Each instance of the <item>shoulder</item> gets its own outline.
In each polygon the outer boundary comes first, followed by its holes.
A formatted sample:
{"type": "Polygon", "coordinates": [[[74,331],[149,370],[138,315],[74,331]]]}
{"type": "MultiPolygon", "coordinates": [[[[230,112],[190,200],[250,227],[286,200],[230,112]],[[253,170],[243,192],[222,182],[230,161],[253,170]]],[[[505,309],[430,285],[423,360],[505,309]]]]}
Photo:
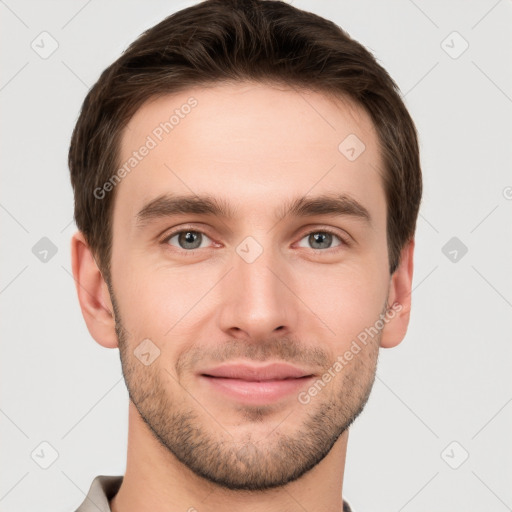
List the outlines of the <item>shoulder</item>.
{"type": "Polygon", "coordinates": [[[123,480],[123,476],[116,476],[100,475],[95,477],[90,486],[89,490],[85,499],[75,512],[98,512],[99,509],[102,512],[110,512],[110,507],[109,502],[115,495],[118,491],[123,480]]]}

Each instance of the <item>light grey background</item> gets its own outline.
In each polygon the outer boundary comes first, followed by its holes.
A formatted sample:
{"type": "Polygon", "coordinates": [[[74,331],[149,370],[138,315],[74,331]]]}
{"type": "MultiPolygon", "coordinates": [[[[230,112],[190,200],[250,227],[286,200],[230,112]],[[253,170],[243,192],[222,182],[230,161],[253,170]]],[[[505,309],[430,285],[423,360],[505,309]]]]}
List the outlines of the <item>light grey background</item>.
{"type": "MultiPolygon", "coordinates": [[[[333,20],[370,49],[398,83],[420,133],[425,191],[418,223],[412,317],[407,339],[395,349],[382,350],[375,387],[365,410],[351,429],[343,493],[356,512],[512,511],[512,414],[510,313],[512,305],[511,244],[512,182],[511,166],[512,105],[512,1],[330,1],[294,0],[292,4],[333,20]],[[455,245],[442,249],[453,236],[455,245]],[[461,242],[469,251],[462,256],[461,242]]],[[[80,504],[96,474],[124,474],[126,458],[128,396],[122,377],[118,351],[100,348],[88,333],[79,308],[71,273],[70,238],[74,231],[72,190],[68,178],[67,153],[70,136],[85,94],[102,72],[138,34],[173,12],[196,2],[186,1],[48,1],[0,0],[2,68],[0,79],[1,129],[1,172],[0,215],[2,234],[0,289],[2,346],[0,430],[2,443],[1,511],[72,511],[80,504]],[[37,244],[43,236],[51,240],[58,252],[45,254],[37,244]],[[36,52],[50,51],[53,37],[59,48],[45,60],[36,52]],[[48,442],[59,456],[47,470],[39,466],[52,462],[52,452],[48,442]]]]}

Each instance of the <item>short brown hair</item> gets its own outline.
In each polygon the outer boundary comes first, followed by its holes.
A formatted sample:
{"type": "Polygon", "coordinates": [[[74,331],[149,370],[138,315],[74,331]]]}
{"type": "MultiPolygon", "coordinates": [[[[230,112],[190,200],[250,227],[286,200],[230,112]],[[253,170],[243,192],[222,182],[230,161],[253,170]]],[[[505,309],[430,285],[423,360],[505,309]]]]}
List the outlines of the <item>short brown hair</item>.
{"type": "Polygon", "coordinates": [[[395,271],[399,263],[401,249],[414,235],[422,191],[422,181],[416,128],[401,98],[398,87],[369,51],[333,22],[280,1],[272,0],[207,0],[173,14],[142,34],[118,59],[105,70],[86,96],[72,136],[69,152],[69,165],[75,200],[74,220],[94,253],[106,282],[110,284],[112,237],[112,219],[115,189],[99,201],[92,192],[113,177],[119,164],[118,152],[123,129],[134,114],[148,99],[198,86],[237,81],[248,81],[287,85],[340,98],[349,98],[369,114],[377,131],[384,164],[384,186],[387,203],[387,236],[390,274],[395,271]]]}

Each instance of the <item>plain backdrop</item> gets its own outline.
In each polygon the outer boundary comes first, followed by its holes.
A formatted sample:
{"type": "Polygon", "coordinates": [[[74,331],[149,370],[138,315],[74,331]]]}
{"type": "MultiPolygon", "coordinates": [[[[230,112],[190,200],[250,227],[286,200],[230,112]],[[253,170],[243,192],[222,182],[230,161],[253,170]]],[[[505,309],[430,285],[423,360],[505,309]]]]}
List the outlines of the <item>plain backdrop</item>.
{"type": "MultiPolygon", "coordinates": [[[[376,381],[367,407],[351,428],[343,493],[356,512],[477,511],[500,512],[512,509],[512,435],[511,337],[512,91],[512,4],[510,0],[452,1],[331,1],[293,0],[293,5],[333,20],[369,49],[396,80],[419,131],[425,190],[417,229],[412,318],[406,340],[395,349],[381,350],[376,381]]],[[[83,500],[93,478],[99,474],[123,475],[126,461],[128,396],[122,376],[118,350],[102,349],[89,335],[80,311],[71,274],[70,237],[74,233],[72,192],[67,167],[67,153],[71,132],[86,93],[101,73],[139,34],[173,12],[196,3],[189,1],[53,1],[1,0],[0,5],[0,38],[1,172],[0,215],[2,239],[0,286],[1,322],[1,389],[0,422],[1,455],[0,510],[5,511],[73,511],[83,500]]]]}

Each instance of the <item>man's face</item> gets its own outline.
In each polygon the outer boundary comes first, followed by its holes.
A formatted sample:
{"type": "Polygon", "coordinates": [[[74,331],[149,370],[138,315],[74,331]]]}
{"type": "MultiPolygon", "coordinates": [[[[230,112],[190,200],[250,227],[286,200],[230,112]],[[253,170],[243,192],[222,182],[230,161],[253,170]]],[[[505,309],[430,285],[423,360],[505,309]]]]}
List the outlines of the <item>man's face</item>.
{"type": "Polygon", "coordinates": [[[373,326],[385,311],[390,279],[386,234],[386,206],[377,136],[368,115],[348,102],[334,102],[319,94],[246,83],[191,90],[147,102],[133,117],[123,135],[120,157],[121,166],[143,145],[150,148],[117,186],[113,220],[112,287],[123,370],[130,396],[142,418],[162,444],[196,474],[230,489],[265,489],[293,481],[320,462],[364,407],[374,381],[380,335],[374,335],[339,371],[333,367],[361,332],[373,326]],[[207,197],[233,211],[234,216],[218,216],[199,209],[195,213],[147,204],[164,196],[207,197]],[[258,370],[275,362],[297,368],[301,378],[275,378],[259,384],[230,365],[242,364],[258,370]],[[305,208],[301,215],[289,208],[295,200],[303,198],[306,202],[318,196],[349,199],[335,213],[305,208]],[[177,108],[181,114],[168,134],[161,128],[177,108]],[[332,378],[315,392],[309,390],[330,369],[332,378]],[[229,378],[210,375],[227,365],[235,372],[229,378]],[[198,102],[193,108],[182,108],[191,96],[198,102]],[[365,146],[364,152],[355,142],[354,134],[365,146]]]}

